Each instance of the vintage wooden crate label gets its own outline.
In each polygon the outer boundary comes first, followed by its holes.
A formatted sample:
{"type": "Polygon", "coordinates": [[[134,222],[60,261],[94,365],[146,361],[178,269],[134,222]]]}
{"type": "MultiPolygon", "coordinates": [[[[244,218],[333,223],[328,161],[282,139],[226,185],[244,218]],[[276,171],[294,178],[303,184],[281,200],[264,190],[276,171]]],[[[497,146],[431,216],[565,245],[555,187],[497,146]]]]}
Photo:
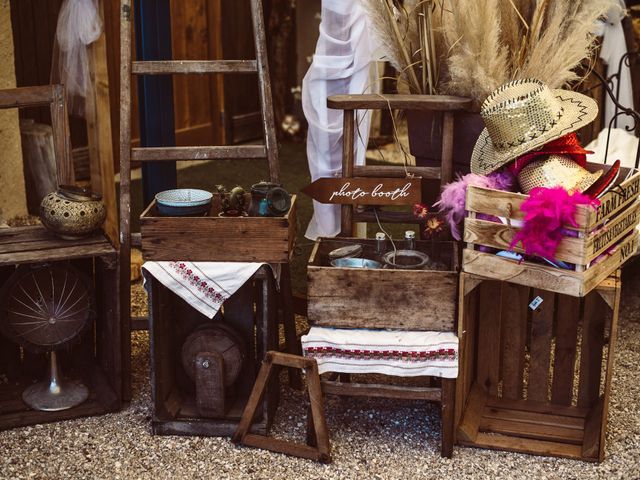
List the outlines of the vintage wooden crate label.
{"type": "Polygon", "coordinates": [[[605,226],[602,232],[595,235],[591,242],[590,252],[592,256],[598,255],[629,231],[637,226],[639,219],[639,204],[637,204],[615,219],[609,224],[605,226]]]}
{"type": "Polygon", "coordinates": [[[602,197],[600,206],[597,208],[596,215],[596,222],[602,220],[615,213],[626,205],[638,198],[640,194],[640,174],[636,173],[635,175],[625,182],[622,183],[619,188],[612,190],[602,197]]]}

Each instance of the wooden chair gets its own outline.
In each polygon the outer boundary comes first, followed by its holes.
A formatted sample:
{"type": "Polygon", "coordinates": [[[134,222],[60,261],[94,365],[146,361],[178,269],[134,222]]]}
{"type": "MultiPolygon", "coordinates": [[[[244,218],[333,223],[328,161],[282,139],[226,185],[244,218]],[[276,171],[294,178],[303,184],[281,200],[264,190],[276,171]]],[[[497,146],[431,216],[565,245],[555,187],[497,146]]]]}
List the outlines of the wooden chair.
{"type": "MultiPolygon", "coordinates": [[[[438,179],[442,186],[453,179],[453,131],[456,112],[467,110],[472,102],[465,98],[441,96],[397,95],[340,95],[328,97],[329,108],[344,110],[343,154],[342,178],[356,177],[405,177],[407,173],[427,179],[438,179]],[[443,113],[444,122],[443,127],[441,167],[387,166],[355,166],[355,110],[366,109],[386,109],[423,110],[443,113]]],[[[451,458],[454,442],[454,413],[455,379],[440,378],[438,386],[425,386],[421,387],[358,383],[352,383],[348,374],[333,374],[321,380],[323,394],[346,396],[377,397],[400,399],[424,400],[440,403],[442,414],[442,440],[441,453],[443,457],[451,458]]],[[[416,219],[411,212],[354,212],[353,205],[342,205],[341,235],[350,237],[354,235],[354,222],[375,222],[402,223],[417,223],[416,219]]],[[[402,329],[392,316],[388,315],[388,323],[384,326],[389,329],[402,329]]],[[[424,319],[424,330],[442,330],[429,325],[429,319],[424,319]]],[[[451,331],[455,331],[455,319],[451,318],[451,331]]]]}
{"type": "MultiPolygon", "coordinates": [[[[428,180],[439,180],[442,186],[453,179],[453,150],[455,113],[468,110],[471,106],[471,100],[466,98],[447,96],[423,95],[385,95],[368,94],[364,95],[335,95],[328,98],[328,108],[344,110],[343,131],[343,154],[342,177],[395,177],[402,178],[409,174],[428,180]],[[385,109],[441,112],[443,116],[443,132],[441,162],[441,167],[391,166],[355,166],[356,110],[368,110],[370,109],[385,109]]],[[[354,236],[354,222],[376,222],[376,215],[370,211],[354,212],[353,205],[343,205],[341,230],[342,236],[354,236]]],[[[391,212],[379,211],[378,216],[380,222],[395,223],[417,223],[411,212],[391,212]]]]}

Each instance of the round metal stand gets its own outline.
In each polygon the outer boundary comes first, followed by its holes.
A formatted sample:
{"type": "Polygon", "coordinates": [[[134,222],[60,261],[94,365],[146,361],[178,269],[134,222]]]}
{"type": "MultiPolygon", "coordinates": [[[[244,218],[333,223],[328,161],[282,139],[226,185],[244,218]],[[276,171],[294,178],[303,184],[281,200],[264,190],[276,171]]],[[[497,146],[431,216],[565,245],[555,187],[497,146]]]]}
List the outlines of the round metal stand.
{"type": "Polygon", "coordinates": [[[50,353],[50,379],[35,384],[25,389],[22,395],[23,401],[30,407],[36,410],[45,411],[59,411],[69,409],[83,403],[89,396],[89,389],[79,381],[63,379],[58,363],[56,351],[50,353]]]}

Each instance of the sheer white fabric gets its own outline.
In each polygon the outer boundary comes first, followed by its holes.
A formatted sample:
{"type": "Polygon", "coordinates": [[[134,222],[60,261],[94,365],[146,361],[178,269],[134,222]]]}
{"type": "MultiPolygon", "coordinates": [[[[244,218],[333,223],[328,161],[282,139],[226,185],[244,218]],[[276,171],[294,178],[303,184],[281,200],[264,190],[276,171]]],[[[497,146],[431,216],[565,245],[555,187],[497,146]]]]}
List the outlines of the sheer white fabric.
{"type": "MultiPolygon", "coordinates": [[[[369,70],[372,59],[372,50],[366,17],[358,0],[322,0],[320,33],[312,63],[303,81],[302,92],[302,106],[309,125],[307,144],[307,154],[312,181],[322,177],[340,176],[342,164],[342,143],[343,111],[327,109],[327,96],[338,94],[360,94],[366,92],[369,82],[369,70]]],[[[314,213],[306,232],[306,237],[313,240],[320,236],[334,237],[340,230],[340,206],[321,204],[314,201],[314,213]]],[[[357,116],[358,133],[356,131],[356,164],[364,164],[370,121],[369,113],[358,111],[357,116]]]]}
{"type": "MultiPolygon", "coordinates": [[[[625,1],[620,0],[620,8],[613,8],[608,12],[606,21],[601,22],[596,33],[603,36],[600,57],[608,67],[607,74],[611,75],[617,72],[622,58],[627,51],[627,46],[623,27],[621,22],[625,14],[625,1]]],[[[614,79],[611,86],[615,94],[619,90],[618,101],[622,106],[634,108],[630,67],[623,63],[619,78],[614,79]]],[[[617,109],[609,96],[605,94],[604,118],[606,127],[617,109]]],[[[633,120],[628,115],[622,115],[617,118],[617,128],[633,128],[633,120]]]]}
{"type": "Polygon", "coordinates": [[[88,46],[99,38],[103,30],[103,26],[98,9],[97,0],[65,0],[61,7],[57,22],[56,41],[51,77],[52,83],[61,83],[65,85],[69,107],[71,112],[80,116],[84,116],[84,99],[91,94],[91,87],[89,67],[88,46]]]}

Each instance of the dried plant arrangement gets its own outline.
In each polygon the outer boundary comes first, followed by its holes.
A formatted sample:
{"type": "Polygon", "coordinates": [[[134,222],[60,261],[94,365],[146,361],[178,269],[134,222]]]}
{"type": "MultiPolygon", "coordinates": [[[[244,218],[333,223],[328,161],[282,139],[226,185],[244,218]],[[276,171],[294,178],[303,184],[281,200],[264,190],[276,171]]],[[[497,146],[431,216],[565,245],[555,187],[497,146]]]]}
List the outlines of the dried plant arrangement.
{"type": "Polygon", "coordinates": [[[438,32],[437,19],[441,14],[442,4],[440,0],[360,0],[367,14],[374,33],[380,41],[380,47],[384,56],[399,73],[398,80],[407,85],[412,94],[437,94],[441,63],[437,41],[438,32]]]}
{"type": "Polygon", "coordinates": [[[619,8],[618,0],[361,0],[370,20],[373,31],[379,39],[385,56],[399,72],[399,81],[406,83],[411,93],[448,94],[470,97],[479,105],[489,93],[510,80],[535,77],[555,89],[581,79],[576,69],[584,60],[591,57],[596,43],[596,38],[593,33],[596,21],[611,9],[619,8]]]}

